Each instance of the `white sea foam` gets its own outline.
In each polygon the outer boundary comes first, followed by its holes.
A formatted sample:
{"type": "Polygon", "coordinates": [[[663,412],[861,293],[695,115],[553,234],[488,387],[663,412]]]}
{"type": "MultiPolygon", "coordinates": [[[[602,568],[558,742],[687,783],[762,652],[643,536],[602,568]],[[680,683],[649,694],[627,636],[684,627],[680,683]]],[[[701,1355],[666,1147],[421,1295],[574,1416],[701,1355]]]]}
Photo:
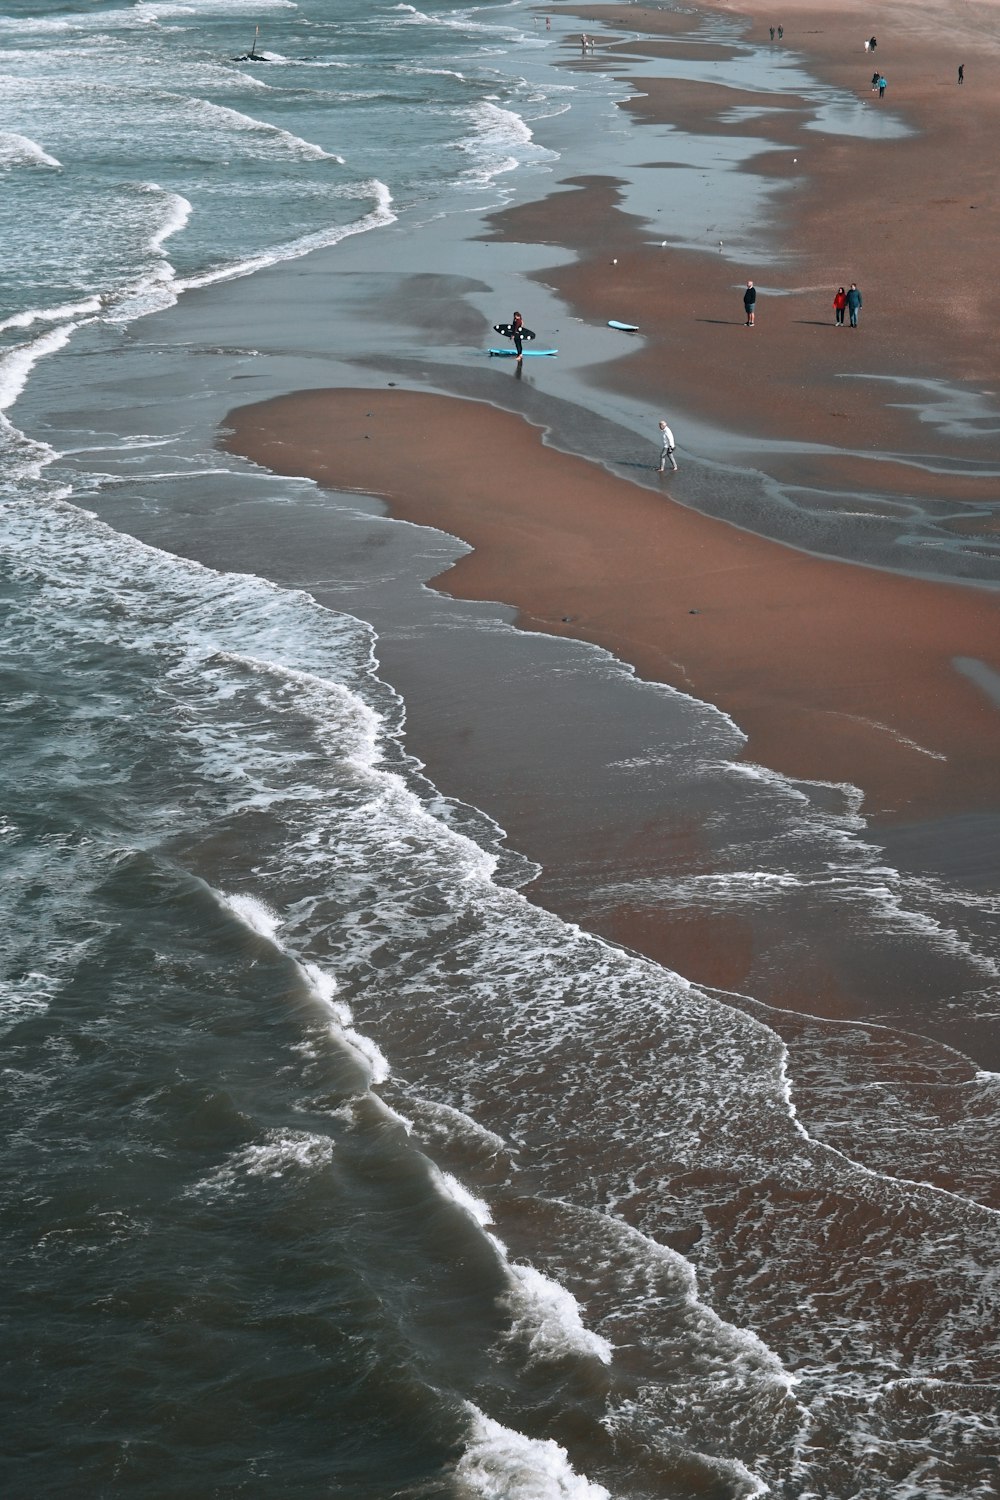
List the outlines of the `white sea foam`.
{"type": "Polygon", "coordinates": [[[18,981],[0,980],[0,1036],[25,1021],[44,1014],[62,989],[63,979],[60,974],[39,970],[31,970],[18,977],[18,981]]]}
{"type": "Polygon", "coordinates": [[[281,953],[289,957],[300,974],[304,986],[316,1005],[334,1019],[333,1037],[355,1054],[367,1073],[370,1086],[376,1086],[386,1081],[391,1071],[388,1061],[377,1044],[354,1029],[350,1007],[337,999],[337,981],[313,962],[299,961],[288,949],[279,936],[283,920],[266,902],[250,894],[229,894],[215,892],[221,903],[257,934],[267,940],[281,953]]]}
{"type": "Polygon", "coordinates": [[[491,1419],[471,1403],[467,1403],[470,1421],[465,1450],[456,1468],[456,1478],[465,1486],[467,1495],[482,1500],[611,1500],[610,1491],[575,1472],[564,1449],[551,1439],[531,1439],[491,1419]]]}
{"type": "Polygon", "coordinates": [[[460,117],[466,119],[473,132],[459,143],[459,149],[478,159],[477,165],[462,174],[466,181],[483,184],[528,162],[547,162],[557,160],[557,153],[534,144],[532,131],[521,116],[489,99],[484,99],[460,111],[460,117]]]}
{"type": "Polygon", "coordinates": [[[279,946],[277,936],[281,923],[280,917],[266,902],[252,895],[238,893],[231,895],[221,895],[220,900],[242,921],[256,933],[279,946]]]}
{"type": "Polygon", "coordinates": [[[253,1143],[233,1153],[214,1171],[201,1178],[187,1189],[187,1196],[226,1196],[243,1188],[253,1179],[285,1179],[297,1174],[309,1174],[326,1169],[334,1159],[337,1148],[336,1140],[328,1136],[306,1132],[273,1130],[267,1132],[263,1141],[253,1143]]]}
{"type": "MultiPolygon", "coordinates": [[[[417,25],[464,33],[471,36],[486,35],[498,41],[516,42],[529,46],[545,46],[545,41],[534,38],[519,25],[509,23],[499,24],[494,20],[483,22],[472,18],[483,13],[481,9],[456,9],[433,15],[429,15],[408,4],[399,4],[389,8],[398,15],[397,25],[417,25]]],[[[498,15],[505,7],[501,7],[490,15],[498,15]]]]}
{"type": "Polygon", "coordinates": [[[453,1200],[481,1227],[485,1227],[492,1222],[491,1212],[487,1203],[482,1199],[477,1197],[464,1187],[453,1174],[445,1172],[439,1174],[442,1191],[453,1200]]]}
{"type": "Polygon", "coordinates": [[[18,346],[0,356],[0,413],[8,410],[16,401],[24,389],[33,368],[39,361],[63,348],[68,343],[77,324],[67,323],[38,336],[29,342],[18,346]]]}
{"type": "Polygon", "coordinates": [[[353,1049],[367,1067],[371,1086],[376,1087],[389,1079],[391,1069],[388,1060],[372,1039],[358,1032],[354,1026],[350,1008],[343,1002],[336,999],[337,986],[333,976],[325,973],[316,964],[304,963],[300,967],[320,1005],[325,1006],[335,1018],[336,1024],[334,1035],[353,1049]]]}
{"type": "Polygon", "coordinates": [[[884,733],[897,742],[919,753],[940,761],[946,761],[948,757],[945,753],[923,746],[894,727],[868,717],[843,713],[838,713],[836,717],[858,723],[884,733]]]}
{"type": "Polygon", "coordinates": [[[267,155],[305,160],[331,160],[343,165],[342,157],[281,127],[226,106],[202,99],[185,100],[183,108],[212,130],[221,128],[254,136],[256,145],[265,147],[267,155]]]}
{"type": "Polygon", "coordinates": [[[203,19],[214,14],[246,13],[252,15],[269,11],[298,9],[295,0],[198,0],[197,4],[186,4],[181,0],[137,0],[132,9],[139,20],[154,23],[162,19],[181,18],[195,16],[203,19]]]}
{"type": "Polygon", "coordinates": [[[76,302],[49,309],[30,309],[12,315],[0,322],[0,332],[15,328],[28,329],[36,323],[69,322],[100,311],[103,305],[101,298],[95,295],[76,302]]]}
{"type": "MultiPolygon", "coordinates": [[[[187,224],[193,211],[192,204],[180,194],[168,193],[165,197],[163,221],[150,237],[149,243],[150,249],[159,254],[165,253],[163,249],[165,242],[174,235],[182,231],[187,224]]],[[[148,184],[148,191],[159,194],[164,191],[155,184],[148,184]]]]}
{"type": "Polygon", "coordinates": [[[586,1357],[595,1358],[609,1365],[613,1356],[610,1342],[584,1325],[578,1303],[571,1293],[555,1281],[528,1265],[509,1264],[508,1269],[513,1283],[501,1300],[511,1314],[512,1322],[510,1338],[526,1343],[531,1361],[586,1357]]]}
{"type": "Polygon", "coordinates": [[[459,1144],[465,1154],[471,1154],[491,1160],[510,1150],[508,1143],[498,1134],[485,1128],[469,1115],[458,1109],[438,1101],[421,1098],[410,1101],[417,1123],[417,1128],[422,1139],[450,1147],[459,1144]]]}
{"type": "Polygon", "coordinates": [[[61,168],[61,163],[30,138],[19,133],[0,131],[0,169],[16,167],[34,167],[61,168]]]}
{"type": "Polygon", "coordinates": [[[396,216],[389,207],[393,200],[390,189],[382,182],[372,181],[344,191],[343,196],[357,197],[363,194],[375,198],[375,208],[351,224],[330,227],[275,246],[243,261],[234,262],[197,275],[178,279],[178,290],[189,290],[228,280],[244,277],[268,266],[303,256],[314,250],[332,246],[349,237],[383,227],[396,221],[396,216]]]}

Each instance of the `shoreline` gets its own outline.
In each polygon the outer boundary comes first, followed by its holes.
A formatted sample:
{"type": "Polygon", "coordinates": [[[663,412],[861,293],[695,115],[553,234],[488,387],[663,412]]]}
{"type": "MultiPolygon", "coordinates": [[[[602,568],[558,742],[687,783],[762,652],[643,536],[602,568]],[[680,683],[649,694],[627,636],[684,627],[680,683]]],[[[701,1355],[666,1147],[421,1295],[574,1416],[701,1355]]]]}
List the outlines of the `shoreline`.
{"type": "MultiPolygon", "coordinates": [[[[383,497],[394,517],[438,528],[476,548],[435,580],[437,589],[460,598],[501,602],[518,610],[520,628],[602,645],[650,680],[663,681],[729,713],[750,739],[742,757],[795,778],[862,788],[869,827],[906,830],[964,813],[994,815],[1000,811],[1000,706],[991,685],[1000,682],[1000,593],[818,556],[684,506],[684,429],[678,431],[680,471],[675,491],[617,477],[599,463],[542,445],[530,382],[497,389],[496,405],[478,376],[466,394],[433,395],[404,387],[422,379],[415,366],[400,377],[400,388],[310,390],[230,411],[222,446],[278,473],[310,478],[331,489],[383,497]],[[627,533],[609,569],[608,543],[625,519],[627,533]],[[686,597],[664,598],[663,578],[686,597]],[[956,656],[979,664],[960,672],[956,656]]],[[[579,896],[559,890],[559,845],[542,816],[501,793],[502,808],[480,803],[505,826],[514,846],[544,867],[532,893],[542,904],[701,983],[734,991],[749,982],[755,944],[775,940],[758,932],[752,942],[729,917],[691,912],[664,918],[641,904],[580,915],[579,896]]],[[[494,213],[487,222],[504,240],[532,246],[565,245],[578,258],[567,266],[523,274],[553,288],[586,323],[628,310],[608,305],[607,255],[625,243],[612,178],[575,179],[569,172],[546,197],[494,213]],[[566,190],[579,192],[580,211],[565,213],[566,190]]],[[[637,220],[620,264],[670,333],[584,376],[600,388],[642,398],[651,415],[649,439],[638,438],[629,471],[657,462],[655,417],[671,414],[679,327],[669,313],[677,287],[662,285],[662,254],[643,248],[637,220]]],[[[763,1004],[850,1020],[882,1015],[883,994],[861,994],[827,939],[814,958],[765,979],[754,969],[752,991],[763,1004]]],[[[755,344],[771,364],[748,351],[714,386],[725,390],[764,392],[797,330],[790,319],[781,338],[755,344]]],[[[443,791],[455,788],[461,749],[426,725],[406,737],[443,791]]],[[[836,465],[857,485],[872,461],[859,442],[855,453],[785,457],[793,476],[836,465]]],[[[915,1000],[912,1021],[962,1048],[964,1029],[935,1019],[915,1000]]],[[[924,434],[917,416],[885,408],[885,421],[901,444],[924,434]]],[[[671,265],[698,265],[702,279],[720,275],[709,255],[671,250],[671,265]]],[[[961,480],[965,500],[981,499],[991,482],[970,475],[961,480]]],[[[980,1035],[970,1052],[987,1066],[995,1050],[980,1035]]],[[[822,439],[791,410],[793,437],[822,439]]],[[[895,467],[898,487],[917,472],[903,457],[895,467]]],[[[697,397],[712,389],[712,361],[706,358],[697,397]]],[[[953,521],[978,536],[981,512],[953,521]]],[[[963,448],[945,432],[938,451],[946,456],[963,448]]],[[[740,327],[721,327],[726,339],[754,339],[740,327]]],[[[874,455],[883,434],[880,426],[864,435],[874,455]]],[[[855,336],[834,331],[831,312],[827,341],[855,336]]]]}
{"type": "MultiPolygon", "coordinates": [[[[231,412],[223,446],[274,472],[305,477],[332,489],[371,493],[385,500],[393,516],[455,535],[475,549],[432,583],[461,599],[504,602],[517,608],[519,628],[578,638],[606,648],[648,678],[719,706],[749,737],[744,757],[794,779],[857,785],[866,796],[865,815],[878,821],[938,817],[975,809],[1000,811],[1000,707],[974,677],[953,667],[954,658],[983,659],[1000,684],[1000,596],[984,590],[906,577],[810,556],[684,508],[670,499],[608,474],[588,461],[542,446],[540,431],[525,420],[479,402],[466,401],[456,424],[453,398],[410,391],[304,391],[231,412]],[[511,483],[510,473],[531,474],[531,484],[511,483]]],[[[651,470],[658,460],[652,435],[648,451],[651,470]]]]}

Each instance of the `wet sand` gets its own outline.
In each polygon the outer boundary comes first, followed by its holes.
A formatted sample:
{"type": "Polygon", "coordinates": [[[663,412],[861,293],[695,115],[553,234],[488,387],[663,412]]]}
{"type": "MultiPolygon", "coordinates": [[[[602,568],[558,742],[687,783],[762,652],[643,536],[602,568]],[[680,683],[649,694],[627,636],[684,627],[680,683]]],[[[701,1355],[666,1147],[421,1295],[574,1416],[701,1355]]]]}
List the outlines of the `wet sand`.
{"type": "MultiPolygon", "coordinates": [[[[435,584],[460,597],[514,603],[522,627],[575,636],[603,645],[646,676],[723,707],[748,735],[747,758],[794,777],[855,784],[865,791],[867,816],[915,818],[998,804],[1000,705],[954,662],[978,659],[1000,679],[1000,595],[961,585],[938,584],[812,557],[688,510],[668,498],[672,475],[664,475],[662,497],[621,480],[587,462],[543,446],[540,432],[520,418],[480,403],[398,390],[304,392],[233,412],[227,446],[280,473],[305,475],[331,487],[382,495],[393,515],[456,534],[475,548],[435,584]]],[[[659,456],[652,433],[645,457],[654,471],[659,456]]]]}
{"type": "MultiPolygon", "coordinates": [[[[585,249],[576,264],[541,275],[582,315],[641,323],[645,344],[616,365],[615,384],[635,395],[660,390],[663,400],[755,437],[794,438],[864,453],[898,452],[996,461],[997,431],[928,423],[912,388],[887,385],[884,379],[981,382],[995,397],[1000,376],[993,267],[1000,223],[992,145],[1000,125],[1000,49],[993,5],[880,7],[876,26],[869,8],[800,3],[783,10],[784,39],[767,42],[774,9],[742,4],[705,6],[740,20],[742,35],[774,50],[773,90],[760,94],[684,79],[630,78],[621,107],[639,121],[719,138],[763,134],[773,147],[738,168],[777,183],[767,253],[737,266],[718,252],[718,239],[738,238],[745,228],[721,201],[704,227],[704,251],[664,249],[617,207],[615,183],[580,183],[556,216],[534,203],[500,218],[504,235],[585,249]],[[827,134],[805,128],[804,101],[789,82],[783,60],[797,51],[817,77],[855,97],[862,113],[891,109],[912,133],[902,139],[827,134]],[[833,294],[856,280],[865,301],[857,329],[834,328],[833,294]],[[862,42],[879,32],[875,59],[890,83],[882,105],[869,87],[875,63],[862,42]],[[745,330],[741,296],[747,278],[758,284],[756,327],[745,330]],[[957,87],[957,64],[966,60],[966,83],[957,87]]],[[[580,8],[581,20],[665,37],[645,47],[661,56],[690,57],[690,43],[675,36],[692,30],[696,18],[639,6],[580,8]]],[[[961,478],[954,493],[964,499],[996,499],[997,479],[961,478]]],[[[882,462],[866,471],[863,457],[852,459],[852,482],[882,487],[892,479],[882,462]]],[[[845,460],[833,457],[826,466],[813,461],[810,477],[839,482],[845,460]]],[[[674,213],[666,179],[656,216],[669,237],[674,213]]],[[[650,132],[650,167],[670,155],[669,138],[650,132]]],[[[925,478],[909,467],[891,481],[901,494],[925,478]]],[[[613,70],[617,47],[609,42],[598,55],[613,70]]]]}

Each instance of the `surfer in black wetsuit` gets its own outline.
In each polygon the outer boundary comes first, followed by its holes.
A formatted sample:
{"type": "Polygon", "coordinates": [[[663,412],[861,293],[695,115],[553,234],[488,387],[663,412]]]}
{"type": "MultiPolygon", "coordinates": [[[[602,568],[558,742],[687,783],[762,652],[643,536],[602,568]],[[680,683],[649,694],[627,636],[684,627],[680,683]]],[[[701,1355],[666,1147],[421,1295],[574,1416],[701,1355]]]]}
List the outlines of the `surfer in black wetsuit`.
{"type": "Polygon", "coordinates": [[[512,318],[510,336],[514,343],[517,356],[517,362],[521,363],[523,357],[522,352],[522,339],[523,319],[520,311],[515,311],[512,318]]]}

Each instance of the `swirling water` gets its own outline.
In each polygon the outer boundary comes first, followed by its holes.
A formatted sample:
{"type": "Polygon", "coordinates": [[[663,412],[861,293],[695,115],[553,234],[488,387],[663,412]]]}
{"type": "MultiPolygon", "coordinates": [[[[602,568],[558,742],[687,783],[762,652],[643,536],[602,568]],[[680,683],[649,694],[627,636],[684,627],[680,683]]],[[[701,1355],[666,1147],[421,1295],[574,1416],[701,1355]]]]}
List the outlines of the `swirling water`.
{"type": "MultiPolygon", "coordinates": [[[[999,1086],[959,1054],[881,1028],[803,1019],[779,1036],[765,1005],[700,988],[532,905],[521,891],[533,872],[486,815],[439,794],[405,752],[405,705],[381,676],[373,625],[306,590],[185,555],[183,508],[159,524],[163,546],[137,539],[125,517],[165,510],[178,464],[185,496],[252,487],[211,449],[135,428],[98,455],[112,366],[172,416],[177,407],[122,337],[139,317],[310,251],[489,203],[552,161],[531,128],[568,105],[567,75],[523,66],[548,45],[538,21],[519,7],[386,6],[143,0],[135,5],[8,5],[2,20],[0,405],[3,409],[4,804],[3,981],[7,1364],[16,1373],[3,1485],[10,1495],[353,1496],[988,1496],[996,1489],[996,1209],[990,1175],[999,1086]],[[88,436],[75,455],[49,444],[40,414],[75,348],[94,381],[74,396],[88,436]]],[[[850,788],[799,788],[733,761],[740,733],[706,706],[631,685],[605,658],[557,645],[563,675],[586,674],[655,719],[659,754],[619,760],[619,796],[657,778],[680,803],[717,808],[713,870],[593,891],[594,902],[639,898],[696,912],[769,911],[794,932],[819,905],[862,966],[894,966],[987,1016],[996,996],[995,901],[940,878],[903,879],[868,842],[850,788]]],[[[302,491],[275,483],[263,503],[279,528],[302,491]]],[[[487,650],[510,649],[505,626],[480,620],[487,650]]]]}

